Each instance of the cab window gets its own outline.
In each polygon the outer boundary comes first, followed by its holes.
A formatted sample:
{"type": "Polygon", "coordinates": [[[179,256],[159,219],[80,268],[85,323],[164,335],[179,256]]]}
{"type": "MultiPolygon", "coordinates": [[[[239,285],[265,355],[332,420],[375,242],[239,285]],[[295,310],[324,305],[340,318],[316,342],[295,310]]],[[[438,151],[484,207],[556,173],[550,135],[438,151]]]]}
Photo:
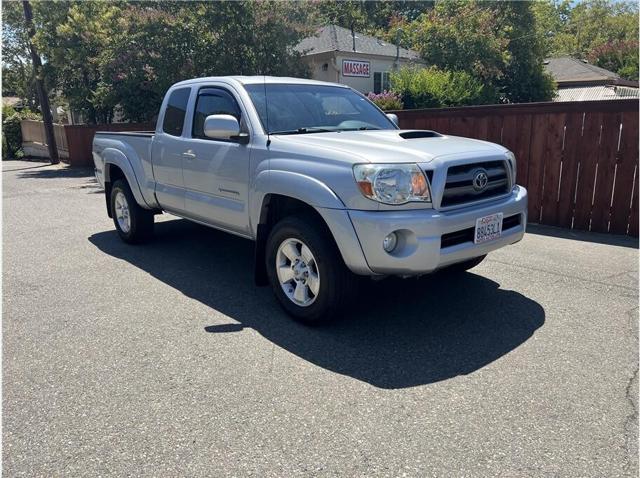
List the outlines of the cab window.
{"type": "Polygon", "coordinates": [[[190,94],[190,88],[175,89],[170,95],[166,109],[163,122],[163,131],[168,134],[175,136],[181,136],[188,102],[190,94]]]}
{"type": "Polygon", "coordinates": [[[217,114],[225,114],[233,116],[240,122],[241,118],[241,111],[234,97],[226,90],[219,88],[204,88],[198,94],[194,115],[192,131],[193,138],[209,139],[204,134],[204,122],[207,116],[217,114]]]}

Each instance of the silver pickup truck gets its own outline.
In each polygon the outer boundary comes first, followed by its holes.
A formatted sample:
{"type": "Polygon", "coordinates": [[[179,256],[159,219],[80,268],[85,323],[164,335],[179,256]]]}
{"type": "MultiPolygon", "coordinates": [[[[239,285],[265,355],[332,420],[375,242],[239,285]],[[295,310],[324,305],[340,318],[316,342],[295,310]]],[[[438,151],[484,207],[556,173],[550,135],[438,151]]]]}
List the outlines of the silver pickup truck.
{"type": "Polygon", "coordinates": [[[355,274],[365,276],[419,276],[444,268],[464,271],[480,263],[488,252],[518,241],[524,236],[527,217],[527,191],[515,183],[516,163],[513,153],[496,144],[426,131],[398,129],[396,115],[386,115],[361,94],[345,86],[308,80],[259,76],[198,78],[174,84],[164,97],[155,132],[118,133],[98,132],[94,138],[93,151],[97,180],[105,189],[107,212],[124,242],[141,244],[152,236],[155,214],[165,212],[253,240],[255,244],[255,275],[258,285],[270,283],[282,307],[295,318],[310,323],[336,316],[349,304],[355,274]]]}

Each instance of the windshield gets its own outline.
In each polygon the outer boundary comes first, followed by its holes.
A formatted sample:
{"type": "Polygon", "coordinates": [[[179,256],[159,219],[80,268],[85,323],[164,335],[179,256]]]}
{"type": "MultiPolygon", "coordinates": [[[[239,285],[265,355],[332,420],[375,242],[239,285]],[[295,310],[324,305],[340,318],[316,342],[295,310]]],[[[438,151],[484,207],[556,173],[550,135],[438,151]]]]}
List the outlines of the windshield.
{"type": "Polygon", "coordinates": [[[391,129],[396,129],[395,125],[367,99],[348,88],[330,86],[303,84],[251,84],[245,86],[258,113],[264,130],[271,134],[301,134],[334,131],[345,131],[391,129]],[[267,105],[265,105],[265,88],[267,95],[267,105]]]}

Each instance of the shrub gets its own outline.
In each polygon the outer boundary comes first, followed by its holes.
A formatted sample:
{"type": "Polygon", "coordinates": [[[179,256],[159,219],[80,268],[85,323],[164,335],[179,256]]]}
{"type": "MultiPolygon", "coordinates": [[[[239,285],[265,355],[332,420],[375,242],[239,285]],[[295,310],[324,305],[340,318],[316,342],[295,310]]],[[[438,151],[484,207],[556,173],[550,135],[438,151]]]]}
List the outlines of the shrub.
{"type": "Polygon", "coordinates": [[[430,108],[482,104],[487,104],[495,96],[495,92],[487,88],[477,79],[462,71],[444,71],[435,67],[423,68],[405,68],[391,74],[391,89],[402,97],[405,108],[430,108]]]}
{"type": "Polygon", "coordinates": [[[26,108],[18,112],[10,106],[3,106],[2,113],[2,160],[21,158],[23,155],[22,148],[22,135],[20,123],[24,119],[28,119],[41,120],[41,115],[26,108]]]}
{"type": "Polygon", "coordinates": [[[403,107],[403,103],[400,95],[390,91],[384,91],[378,94],[372,92],[368,93],[367,97],[373,102],[381,109],[384,111],[393,110],[401,110],[403,107]]]}

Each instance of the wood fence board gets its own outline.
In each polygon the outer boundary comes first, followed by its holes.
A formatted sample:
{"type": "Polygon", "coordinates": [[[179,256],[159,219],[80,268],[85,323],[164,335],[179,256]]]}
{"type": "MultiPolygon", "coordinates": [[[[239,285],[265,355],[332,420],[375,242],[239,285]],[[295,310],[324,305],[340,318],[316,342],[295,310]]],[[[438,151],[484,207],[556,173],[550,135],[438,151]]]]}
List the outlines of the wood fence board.
{"type": "Polygon", "coordinates": [[[450,119],[449,134],[459,136],[469,136],[470,130],[471,130],[470,125],[469,119],[464,117],[459,116],[455,116],[450,119]]]}
{"type": "Polygon", "coordinates": [[[592,207],[591,220],[591,230],[597,232],[608,232],[608,228],[611,202],[612,197],[614,176],[616,167],[617,151],[620,133],[621,113],[604,113],[602,123],[601,138],[598,157],[597,175],[595,188],[594,203],[592,207]]]}
{"type": "Polygon", "coordinates": [[[639,200],[640,178],[640,169],[636,174],[635,178],[634,191],[629,224],[628,234],[633,236],[638,237],[639,233],[639,200]]]}
{"type": "Polygon", "coordinates": [[[579,171],[574,218],[574,229],[589,230],[595,173],[597,161],[600,137],[600,132],[602,121],[602,113],[596,112],[587,112],[585,115],[583,133],[578,149],[579,167],[579,171]]]}
{"type": "Polygon", "coordinates": [[[528,168],[528,178],[527,187],[529,195],[529,220],[535,223],[539,223],[541,210],[544,167],[544,154],[545,136],[547,133],[547,123],[549,115],[543,114],[533,115],[531,133],[531,150],[528,168]]]}
{"type": "Polygon", "coordinates": [[[562,164],[562,171],[560,185],[560,194],[557,206],[557,221],[556,225],[571,228],[573,218],[574,202],[578,169],[578,150],[579,144],[582,139],[581,135],[583,118],[584,113],[568,113],[565,123],[566,126],[562,164]]]}
{"type": "Polygon", "coordinates": [[[546,122],[545,143],[543,156],[544,164],[544,174],[542,194],[541,217],[540,223],[550,225],[557,225],[557,208],[559,189],[560,170],[562,161],[563,149],[563,140],[566,114],[550,114],[546,116],[546,122]]]}
{"type": "Polygon", "coordinates": [[[484,117],[475,118],[473,131],[471,137],[476,139],[487,140],[488,134],[488,117],[484,116],[484,117]]]}
{"type": "Polygon", "coordinates": [[[618,156],[615,187],[610,222],[610,232],[618,234],[626,234],[630,216],[630,207],[632,196],[634,176],[638,163],[638,113],[626,112],[622,116],[622,133],[620,146],[620,150],[618,156]]]}
{"type": "Polygon", "coordinates": [[[435,124],[435,130],[439,132],[442,132],[446,134],[450,134],[450,118],[446,117],[440,117],[442,118],[437,118],[435,124]]]}
{"type": "Polygon", "coordinates": [[[529,169],[531,153],[531,136],[533,117],[532,115],[516,115],[515,130],[511,131],[506,129],[503,133],[503,142],[506,144],[512,144],[516,145],[510,150],[515,154],[517,163],[517,182],[523,186],[528,187],[529,175],[529,169]]]}
{"type": "Polygon", "coordinates": [[[486,139],[489,141],[499,144],[502,144],[502,136],[503,120],[503,116],[495,115],[488,118],[488,127],[486,139]]]}

